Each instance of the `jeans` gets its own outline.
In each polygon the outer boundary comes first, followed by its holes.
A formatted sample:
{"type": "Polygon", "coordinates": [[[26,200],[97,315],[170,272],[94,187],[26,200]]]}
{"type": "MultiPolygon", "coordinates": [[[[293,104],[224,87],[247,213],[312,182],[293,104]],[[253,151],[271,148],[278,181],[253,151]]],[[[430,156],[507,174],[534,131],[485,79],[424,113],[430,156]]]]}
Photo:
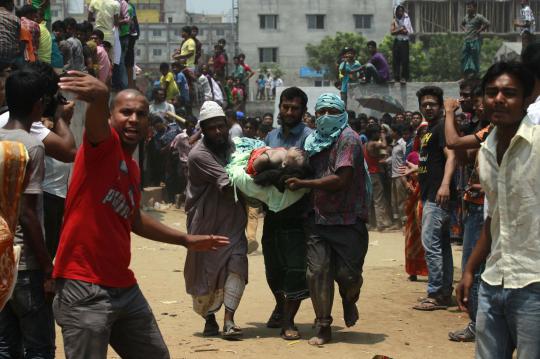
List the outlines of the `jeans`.
{"type": "MultiPolygon", "coordinates": [[[[484,222],[484,218],[483,214],[484,206],[471,203],[467,203],[467,213],[464,222],[463,252],[462,257],[462,271],[464,270],[467,262],[480,236],[484,222]]],[[[476,320],[478,301],[478,292],[484,265],[482,264],[476,271],[474,274],[474,281],[469,294],[469,314],[473,327],[476,320]]]]}
{"type": "Polygon", "coordinates": [[[401,40],[395,39],[393,45],[392,53],[393,57],[393,73],[395,81],[405,80],[409,79],[409,40],[401,40]]]}
{"type": "Polygon", "coordinates": [[[350,225],[322,225],[316,224],[312,216],[306,223],[307,247],[307,278],[312,302],[316,316],[316,324],[321,327],[330,326],[333,320],[331,315],[334,295],[334,280],[338,285],[344,308],[358,301],[363,281],[362,275],[364,260],[368,250],[369,235],[365,223],[361,222],[350,225]]]}
{"type": "Polygon", "coordinates": [[[19,271],[13,295],[4,308],[0,313],[0,358],[34,358],[44,359],[55,358],[55,333],[53,316],[50,304],[46,300],[43,288],[44,280],[42,271],[38,270],[19,271]]]}
{"type": "Polygon", "coordinates": [[[427,292],[429,297],[440,296],[450,296],[452,292],[453,274],[453,262],[451,246],[449,236],[449,229],[450,211],[431,201],[425,201],[423,208],[422,223],[422,242],[425,252],[426,263],[429,271],[427,292]]]}
{"type": "Polygon", "coordinates": [[[161,334],[154,316],[145,298],[137,285],[127,288],[112,288],[75,280],[58,279],[55,299],[53,305],[55,319],[61,328],[64,341],[64,349],[66,358],[87,359],[106,359],[109,343],[121,358],[145,358],[166,359],[170,358],[169,353],[161,334]]]}
{"type": "Polygon", "coordinates": [[[384,83],[387,81],[383,79],[382,79],[379,74],[377,69],[373,64],[369,63],[368,62],[365,66],[365,73],[366,81],[369,82],[373,82],[379,84],[384,83]]]}
{"type": "Polygon", "coordinates": [[[478,311],[476,323],[476,359],[511,359],[513,351],[517,349],[517,359],[540,359],[540,283],[535,283],[519,289],[505,289],[501,286],[492,286],[482,281],[480,286],[478,311]]]}

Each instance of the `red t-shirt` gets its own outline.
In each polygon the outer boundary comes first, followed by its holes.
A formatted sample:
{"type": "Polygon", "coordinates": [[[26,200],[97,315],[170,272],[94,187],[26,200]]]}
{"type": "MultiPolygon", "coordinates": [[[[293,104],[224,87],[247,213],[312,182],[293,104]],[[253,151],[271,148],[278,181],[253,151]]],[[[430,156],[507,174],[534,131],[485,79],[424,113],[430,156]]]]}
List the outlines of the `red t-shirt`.
{"type": "Polygon", "coordinates": [[[71,183],[68,190],[65,207],[64,222],[52,277],[79,280],[109,287],[124,288],[137,284],[134,275],[129,268],[131,256],[130,247],[131,220],[134,210],[138,210],[140,201],[140,191],[139,187],[140,175],[138,167],[131,155],[123,150],[119,137],[115,130],[111,128],[111,137],[94,147],[83,135],[83,143],[76,156],[71,183]]]}

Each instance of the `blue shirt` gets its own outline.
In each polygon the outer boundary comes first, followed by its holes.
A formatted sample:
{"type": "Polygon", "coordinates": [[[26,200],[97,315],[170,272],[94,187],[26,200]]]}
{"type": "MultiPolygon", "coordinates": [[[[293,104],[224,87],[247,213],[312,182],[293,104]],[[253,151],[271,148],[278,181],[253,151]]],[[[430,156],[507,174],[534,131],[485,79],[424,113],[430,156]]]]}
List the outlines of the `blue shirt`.
{"type": "Polygon", "coordinates": [[[189,86],[187,80],[185,76],[182,72],[180,72],[176,74],[175,82],[176,81],[178,89],[180,90],[180,92],[182,99],[188,103],[190,98],[189,95],[189,86]]]}
{"type": "Polygon", "coordinates": [[[284,148],[297,147],[303,149],[304,145],[306,139],[313,130],[308,127],[302,122],[301,122],[290,130],[288,137],[284,137],[283,133],[282,126],[278,127],[278,128],[271,131],[267,136],[265,140],[266,145],[273,148],[278,147],[286,147],[284,148]]]}

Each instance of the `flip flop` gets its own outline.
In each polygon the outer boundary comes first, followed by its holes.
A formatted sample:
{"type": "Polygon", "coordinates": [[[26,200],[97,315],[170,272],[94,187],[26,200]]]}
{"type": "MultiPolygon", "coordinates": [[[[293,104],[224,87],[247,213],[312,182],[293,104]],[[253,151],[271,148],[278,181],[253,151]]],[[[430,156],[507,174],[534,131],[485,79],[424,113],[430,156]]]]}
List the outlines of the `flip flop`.
{"type": "Polygon", "coordinates": [[[223,328],[222,337],[225,339],[236,339],[242,336],[244,334],[243,333],[240,327],[236,326],[234,322],[230,321],[226,321],[223,328]]]}
{"type": "Polygon", "coordinates": [[[418,304],[414,306],[413,305],[413,309],[421,311],[427,311],[444,310],[448,309],[448,305],[446,305],[442,304],[435,299],[433,298],[426,298],[426,299],[422,301],[418,304]]]}
{"type": "Polygon", "coordinates": [[[285,329],[282,329],[280,335],[282,339],[291,341],[292,340],[297,340],[301,339],[298,329],[295,325],[294,327],[285,329]],[[289,334],[286,333],[289,332],[289,334]]]}

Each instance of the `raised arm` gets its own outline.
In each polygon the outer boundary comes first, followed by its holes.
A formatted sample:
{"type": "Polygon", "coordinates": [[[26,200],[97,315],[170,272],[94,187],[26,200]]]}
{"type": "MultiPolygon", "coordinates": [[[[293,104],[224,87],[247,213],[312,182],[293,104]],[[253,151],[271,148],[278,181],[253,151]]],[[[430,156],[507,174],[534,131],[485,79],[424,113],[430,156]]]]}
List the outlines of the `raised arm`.
{"type": "Polygon", "coordinates": [[[59,85],[62,90],[75,94],[77,99],[88,103],[85,122],[85,131],[86,137],[90,143],[97,144],[107,139],[111,133],[110,127],[108,121],[110,116],[109,107],[109,92],[107,86],[96,78],[84,73],[76,71],[69,71],[67,76],[61,78],[59,85]]]}
{"type": "Polygon", "coordinates": [[[446,116],[445,123],[445,138],[448,149],[454,150],[458,150],[475,149],[480,147],[480,143],[475,135],[460,136],[457,130],[457,126],[455,122],[455,112],[460,106],[459,100],[451,98],[447,98],[444,103],[446,116]]]}

